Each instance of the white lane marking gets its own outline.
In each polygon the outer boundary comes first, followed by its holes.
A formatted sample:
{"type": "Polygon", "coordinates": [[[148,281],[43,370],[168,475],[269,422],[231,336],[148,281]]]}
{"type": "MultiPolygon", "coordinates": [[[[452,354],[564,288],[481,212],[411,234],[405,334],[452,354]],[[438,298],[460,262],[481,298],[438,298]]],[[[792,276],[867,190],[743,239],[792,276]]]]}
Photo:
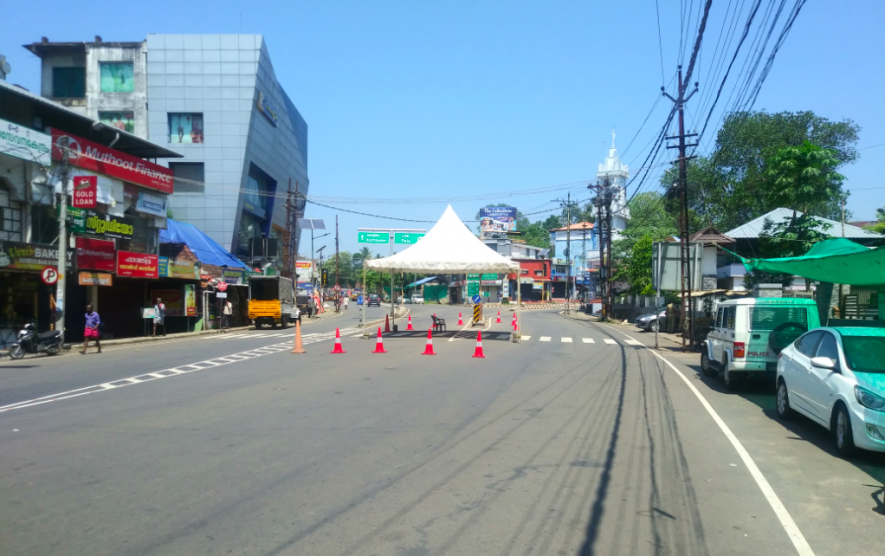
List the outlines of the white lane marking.
{"type": "Polygon", "coordinates": [[[562,343],[573,343],[573,339],[570,337],[562,337],[561,340],[562,343]]]}
{"type": "Polygon", "coordinates": [[[520,339],[527,341],[531,339],[533,337],[530,335],[524,335],[520,337],[522,338],[520,339]]]}
{"type": "Polygon", "coordinates": [[[248,335],[246,333],[232,334],[228,334],[224,333],[226,334],[221,334],[209,336],[201,339],[206,340],[229,339],[241,337],[248,335]]]}
{"type": "Polygon", "coordinates": [[[551,337],[547,336],[543,336],[539,338],[540,343],[541,342],[549,342],[551,341],[551,337]]]}
{"type": "MultiPolygon", "coordinates": [[[[136,377],[149,376],[160,378],[165,378],[198,371],[281,352],[292,348],[288,341],[218,358],[172,368],[146,373],[142,373],[133,377],[122,378],[96,385],[84,387],[7,405],[0,407],[0,413],[11,410],[24,408],[92,393],[97,393],[136,384],[154,381],[149,379],[141,379],[136,377]]],[[[315,337],[309,342],[303,343],[313,343],[334,338],[334,333],[315,333],[315,337]]],[[[341,336],[354,336],[362,333],[361,329],[355,327],[341,330],[341,336]]]]}
{"type": "MultiPolygon", "coordinates": [[[[705,398],[683,373],[676,368],[670,361],[646,346],[647,350],[661,360],[685,382],[732,445],[749,471],[792,542],[799,556],[814,556],[814,552],[787,510],[744,446],[705,398]]],[[[612,328],[632,341],[637,341],[625,333],[612,328]]]]}
{"type": "Polygon", "coordinates": [[[453,342],[458,336],[460,334],[466,330],[468,328],[472,326],[472,316],[464,322],[466,322],[466,323],[460,331],[459,331],[448,340],[448,342],[453,342]]]}
{"type": "Polygon", "coordinates": [[[604,339],[605,344],[614,345],[617,343],[615,340],[606,338],[608,339],[604,339]]]}
{"type": "Polygon", "coordinates": [[[685,383],[695,395],[730,442],[748,469],[788,535],[800,556],[814,556],[814,553],[807,541],[787,510],[773,489],[743,445],[704,397],[682,372],[677,369],[671,362],[654,351],[648,350],[669,366],[685,383]]]}
{"type": "Polygon", "coordinates": [[[596,341],[592,338],[582,338],[582,342],[586,344],[594,344],[595,342],[596,341]]]}
{"type": "Polygon", "coordinates": [[[629,345],[636,346],[642,346],[645,345],[636,340],[632,339],[629,339],[625,342],[629,345]]]}

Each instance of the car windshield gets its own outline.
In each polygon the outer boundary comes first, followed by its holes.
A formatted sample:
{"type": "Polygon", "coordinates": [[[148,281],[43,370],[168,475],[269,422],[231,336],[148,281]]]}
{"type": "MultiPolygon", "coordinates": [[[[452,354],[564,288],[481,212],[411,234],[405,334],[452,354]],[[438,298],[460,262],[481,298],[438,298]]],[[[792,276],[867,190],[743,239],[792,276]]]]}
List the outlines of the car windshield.
{"type": "Polygon", "coordinates": [[[852,371],[870,373],[880,373],[885,374],[885,337],[877,336],[843,336],[842,340],[843,348],[846,360],[849,367],[852,371]]]}

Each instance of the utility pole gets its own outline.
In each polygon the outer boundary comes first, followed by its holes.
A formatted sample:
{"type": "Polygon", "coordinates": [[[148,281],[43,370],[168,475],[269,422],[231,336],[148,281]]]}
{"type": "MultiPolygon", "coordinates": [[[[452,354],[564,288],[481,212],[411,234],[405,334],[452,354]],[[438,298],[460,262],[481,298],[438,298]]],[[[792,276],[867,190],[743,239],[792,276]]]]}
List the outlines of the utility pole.
{"type": "Polygon", "coordinates": [[[338,217],[336,214],[336,239],[335,237],[336,254],[336,312],[340,312],[340,285],[339,262],[339,246],[338,223],[338,217]]]}
{"type": "Polygon", "coordinates": [[[56,320],[55,329],[61,333],[61,342],[64,343],[65,330],[64,325],[64,312],[67,264],[67,246],[68,242],[66,226],[67,206],[67,184],[70,179],[71,167],[69,157],[71,152],[69,148],[69,137],[63,136],[58,139],[56,144],[60,155],[60,171],[59,178],[61,183],[59,203],[58,269],[56,300],[56,320]]]}
{"type": "Polygon", "coordinates": [[[690,234],[689,223],[687,181],[686,171],[687,165],[686,147],[697,146],[697,143],[687,144],[686,137],[696,137],[698,133],[686,134],[684,126],[684,105],[698,90],[697,81],[693,91],[686,97],[686,87],[683,81],[681,64],[678,68],[678,98],[673,98],[661,86],[662,94],[668,98],[676,105],[678,113],[679,136],[665,137],[669,140],[678,139],[678,145],[668,145],[667,148],[679,148],[679,164],[678,173],[680,213],[679,219],[680,233],[681,283],[682,301],[682,314],[688,326],[682,323],[683,351],[692,351],[694,342],[693,332],[692,281],[690,247],[689,238],[690,234]],[[686,346],[686,330],[688,335],[688,346],[686,346]]]}
{"type": "Polygon", "coordinates": [[[610,180],[607,178],[602,182],[597,181],[597,185],[591,185],[587,187],[597,193],[594,201],[597,217],[597,233],[600,264],[598,275],[603,318],[607,319],[611,316],[612,304],[611,294],[612,290],[611,280],[611,229],[612,221],[610,208],[612,197],[610,180]]]}
{"type": "Polygon", "coordinates": [[[570,298],[571,278],[571,265],[572,263],[570,251],[570,232],[571,224],[570,211],[571,207],[570,192],[569,192],[565,201],[558,199],[551,201],[554,202],[559,202],[561,206],[565,206],[567,214],[566,216],[566,220],[567,243],[564,255],[567,263],[567,277],[565,285],[565,292],[567,304],[566,314],[570,314],[570,298]]]}

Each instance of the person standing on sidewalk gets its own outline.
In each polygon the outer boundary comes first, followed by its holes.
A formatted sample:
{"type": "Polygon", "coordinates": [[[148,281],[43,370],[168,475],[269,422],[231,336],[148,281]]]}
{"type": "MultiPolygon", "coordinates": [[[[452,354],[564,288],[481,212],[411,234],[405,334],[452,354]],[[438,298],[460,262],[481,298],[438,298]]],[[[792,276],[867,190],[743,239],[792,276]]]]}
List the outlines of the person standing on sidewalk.
{"type": "Polygon", "coordinates": [[[85,354],[86,352],[90,338],[94,340],[98,353],[101,353],[100,338],[100,333],[99,329],[101,325],[101,321],[97,312],[94,312],[91,304],[87,304],[85,318],[84,341],[83,349],[78,353],[85,354]]]}
{"type": "Polygon", "coordinates": [[[233,310],[231,300],[226,299],[223,307],[222,318],[222,332],[225,332],[230,329],[230,322],[232,315],[233,310]]]}
{"type": "Polygon", "coordinates": [[[162,328],[162,336],[166,336],[165,319],[165,314],[166,308],[164,303],[163,305],[161,298],[157,297],[154,308],[153,331],[153,336],[156,337],[158,325],[162,328]]]}

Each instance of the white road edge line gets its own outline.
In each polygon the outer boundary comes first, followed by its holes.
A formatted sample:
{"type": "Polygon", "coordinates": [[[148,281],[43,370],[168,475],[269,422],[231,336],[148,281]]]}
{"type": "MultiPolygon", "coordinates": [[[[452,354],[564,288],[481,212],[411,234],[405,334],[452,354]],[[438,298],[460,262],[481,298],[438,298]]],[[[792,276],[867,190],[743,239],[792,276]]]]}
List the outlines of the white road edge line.
{"type": "MultiPolygon", "coordinates": [[[[812,549],[788,511],[743,445],[696,387],[689,381],[687,377],[668,360],[646,345],[646,349],[669,366],[685,383],[698,399],[714,421],[735,449],[756,482],[800,556],[815,556],[812,549]]],[[[619,330],[618,332],[633,341],[638,341],[619,330]]]]}

